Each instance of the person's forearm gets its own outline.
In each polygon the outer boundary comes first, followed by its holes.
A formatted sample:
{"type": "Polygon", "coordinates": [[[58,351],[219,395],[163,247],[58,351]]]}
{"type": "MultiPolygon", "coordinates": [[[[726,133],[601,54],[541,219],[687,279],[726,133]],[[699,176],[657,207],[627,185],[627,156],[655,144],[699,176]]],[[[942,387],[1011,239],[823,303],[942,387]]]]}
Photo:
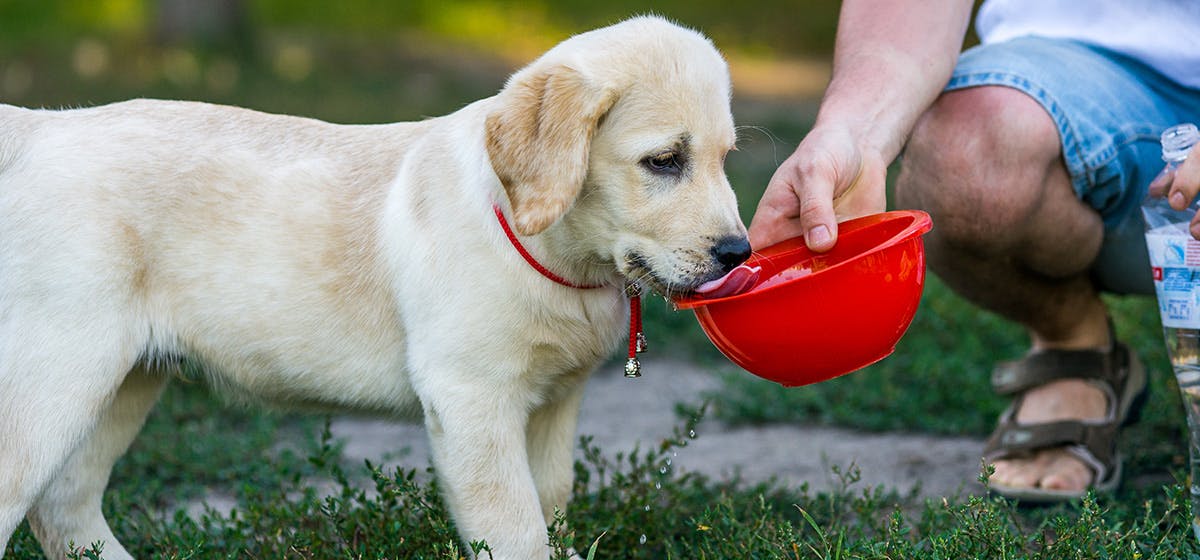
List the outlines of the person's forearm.
{"type": "Polygon", "coordinates": [[[833,74],[818,115],[817,125],[829,124],[850,127],[852,134],[890,160],[898,155],[917,118],[936,98],[949,79],[959,53],[970,17],[972,2],[968,0],[846,0],[842,6],[835,49],[833,74]]]}

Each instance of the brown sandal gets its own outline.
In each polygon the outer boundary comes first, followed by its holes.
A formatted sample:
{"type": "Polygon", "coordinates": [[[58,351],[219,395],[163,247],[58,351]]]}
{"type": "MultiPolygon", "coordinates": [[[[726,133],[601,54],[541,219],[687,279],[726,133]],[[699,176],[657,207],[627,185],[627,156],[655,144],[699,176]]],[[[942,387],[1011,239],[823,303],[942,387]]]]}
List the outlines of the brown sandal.
{"type": "MultiPolygon", "coordinates": [[[[1105,492],[1115,490],[1121,481],[1122,463],[1116,444],[1120,427],[1136,421],[1146,397],[1146,373],[1135,353],[1114,338],[1112,348],[1107,352],[1096,350],[1046,350],[1027,355],[1022,359],[998,364],[992,376],[993,387],[1000,395],[1015,395],[1014,400],[1000,417],[997,427],[986,444],[984,454],[988,462],[1027,455],[1041,449],[1061,447],[1093,469],[1092,489],[1105,492]],[[1110,409],[1105,419],[1067,420],[1037,424],[1018,424],[1015,419],[1026,390],[1060,379],[1086,379],[1106,393],[1110,409]]],[[[1031,503],[1051,503],[1079,499],[1089,490],[1069,491],[1029,487],[1014,487],[991,483],[989,489],[1003,496],[1031,503]]]]}

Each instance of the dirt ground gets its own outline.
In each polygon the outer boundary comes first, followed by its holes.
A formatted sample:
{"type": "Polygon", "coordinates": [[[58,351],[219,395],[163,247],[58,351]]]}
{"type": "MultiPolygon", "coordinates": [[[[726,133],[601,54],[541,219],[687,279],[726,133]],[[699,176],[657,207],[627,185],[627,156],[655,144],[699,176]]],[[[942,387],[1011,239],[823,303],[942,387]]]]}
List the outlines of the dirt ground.
{"type": "MultiPolygon", "coordinates": [[[[835,428],[792,425],[753,427],[729,427],[709,417],[699,424],[696,435],[672,460],[673,467],[723,478],[739,473],[747,483],[771,479],[793,487],[806,483],[816,492],[838,484],[832,468],[858,466],[862,477],[856,488],[882,486],[905,493],[915,489],[923,497],[949,497],[983,492],[976,479],[980,468],[981,440],[894,433],[870,434],[835,428]]],[[[618,363],[598,370],[589,383],[581,413],[579,433],[593,436],[595,444],[607,453],[632,450],[640,441],[643,447],[656,445],[683,424],[675,412],[676,403],[700,405],[702,392],[720,387],[713,373],[683,361],[650,358],[643,360],[643,378],[625,379],[618,363]]],[[[429,464],[428,449],[421,426],[342,417],[331,424],[335,437],[344,439],[346,457],[353,462],[386,460],[385,466],[422,469],[429,464]]]]}

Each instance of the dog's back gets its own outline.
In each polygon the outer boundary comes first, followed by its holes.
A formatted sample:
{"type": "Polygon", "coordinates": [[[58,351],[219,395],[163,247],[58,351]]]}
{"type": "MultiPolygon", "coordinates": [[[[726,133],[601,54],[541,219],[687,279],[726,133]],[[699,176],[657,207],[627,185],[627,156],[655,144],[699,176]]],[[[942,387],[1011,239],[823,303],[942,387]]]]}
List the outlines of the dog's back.
{"type": "Polygon", "coordinates": [[[89,302],[121,302],[124,324],[139,356],[184,355],[205,359],[218,385],[231,384],[263,399],[294,404],[328,402],[328,392],[296,382],[307,371],[353,371],[352,379],[371,382],[341,394],[358,407],[394,413],[414,406],[412,395],[395,387],[400,333],[377,257],[378,220],[383,199],[417,124],[381,126],[339,126],[314,120],[197,103],[140,100],[69,111],[35,111],[3,106],[0,121],[6,131],[0,151],[0,309],[30,300],[29,291],[57,285],[61,295],[89,302]],[[312,332],[339,333],[335,336],[313,339],[312,332]]]}

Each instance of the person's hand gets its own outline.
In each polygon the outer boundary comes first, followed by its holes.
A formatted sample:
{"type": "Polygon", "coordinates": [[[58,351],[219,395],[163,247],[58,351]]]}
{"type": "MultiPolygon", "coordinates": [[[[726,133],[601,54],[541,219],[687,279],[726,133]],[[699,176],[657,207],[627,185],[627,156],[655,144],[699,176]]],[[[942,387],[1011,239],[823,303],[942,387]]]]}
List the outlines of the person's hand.
{"type": "MultiPolygon", "coordinates": [[[[1171,207],[1176,210],[1184,210],[1200,193],[1200,143],[1190,151],[1187,159],[1174,169],[1166,168],[1152,182],[1149,187],[1149,195],[1156,197],[1166,196],[1171,207]]],[[[1200,240],[1200,212],[1190,222],[1189,230],[1193,238],[1200,240]]]]}
{"type": "Polygon", "coordinates": [[[878,152],[862,148],[848,131],[842,128],[817,127],[803,140],[793,154],[783,162],[772,177],[759,203],[749,229],[750,241],[755,248],[762,248],[783,240],[803,235],[809,248],[815,251],[827,251],[836,243],[838,221],[886,210],[885,180],[887,163],[878,152]]]}

